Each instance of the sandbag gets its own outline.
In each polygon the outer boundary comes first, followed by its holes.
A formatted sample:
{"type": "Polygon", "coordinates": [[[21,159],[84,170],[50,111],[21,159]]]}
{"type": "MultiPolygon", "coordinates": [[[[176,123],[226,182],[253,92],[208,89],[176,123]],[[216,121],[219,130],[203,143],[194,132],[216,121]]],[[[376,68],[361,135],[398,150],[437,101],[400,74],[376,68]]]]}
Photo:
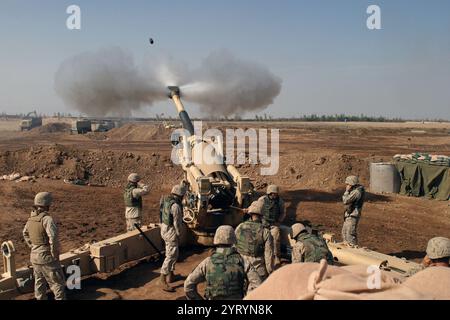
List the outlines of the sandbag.
{"type": "Polygon", "coordinates": [[[284,266],[275,272],[259,287],[248,294],[244,300],[387,300],[394,299],[409,300],[413,299],[418,300],[439,299],[450,300],[450,268],[438,267],[430,267],[408,278],[393,275],[386,271],[380,270],[380,287],[369,286],[367,282],[372,283],[373,271],[368,270],[366,266],[360,266],[340,267],[328,265],[323,259],[320,263],[300,263],[284,266]]]}

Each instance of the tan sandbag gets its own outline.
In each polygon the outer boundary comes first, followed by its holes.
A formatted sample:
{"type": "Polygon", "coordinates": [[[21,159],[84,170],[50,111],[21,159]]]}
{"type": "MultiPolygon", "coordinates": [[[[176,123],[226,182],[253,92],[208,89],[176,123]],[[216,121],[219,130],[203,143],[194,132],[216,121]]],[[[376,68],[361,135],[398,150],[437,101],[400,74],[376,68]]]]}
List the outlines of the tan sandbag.
{"type": "Polygon", "coordinates": [[[245,299],[250,300],[342,300],[378,300],[401,299],[450,299],[450,269],[433,267],[421,272],[406,280],[401,277],[396,277],[385,271],[380,271],[379,287],[375,288],[367,283],[374,274],[365,266],[350,266],[344,267],[328,266],[323,259],[320,264],[312,263],[291,264],[276,271],[258,288],[252,291],[245,299]],[[445,277],[445,281],[440,280],[445,277]]]}
{"type": "MultiPolygon", "coordinates": [[[[296,263],[284,266],[271,274],[261,286],[249,293],[245,298],[248,300],[296,300],[300,297],[308,293],[308,280],[310,275],[318,270],[319,263],[296,263]]],[[[328,270],[328,277],[337,274],[348,273],[347,271],[337,268],[332,268],[328,270]]]]}
{"type": "MultiPolygon", "coordinates": [[[[392,274],[391,272],[380,270],[380,272],[382,279],[382,283],[401,283],[407,279],[407,277],[396,274],[392,274]]],[[[349,265],[347,266],[341,266],[340,268],[350,272],[353,273],[367,277],[370,273],[374,271],[367,269],[369,268],[365,265],[349,265]]]]}
{"type": "Polygon", "coordinates": [[[408,278],[397,288],[384,292],[365,295],[364,299],[380,300],[389,299],[395,299],[402,300],[406,299],[427,300],[450,300],[450,268],[446,267],[429,267],[419,272],[408,278]]]}
{"type": "Polygon", "coordinates": [[[450,267],[429,267],[415,274],[404,282],[404,286],[421,292],[429,299],[446,300],[450,300],[450,267]]]}
{"type": "Polygon", "coordinates": [[[328,270],[340,267],[327,266],[324,260],[320,264],[319,270],[313,273],[309,276],[308,287],[308,293],[298,298],[301,299],[328,300],[349,300],[366,299],[366,295],[388,291],[399,286],[400,282],[398,279],[379,269],[372,270],[366,266],[362,266],[349,268],[339,268],[348,272],[347,273],[337,274],[333,276],[329,276],[328,270]],[[321,278],[316,275],[321,273],[325,275],[321,278]],[[379,282],[376,286],[373,279],[377,279],[379,282]],[[379,275],[379,279],[374,277],[379,275]]]}

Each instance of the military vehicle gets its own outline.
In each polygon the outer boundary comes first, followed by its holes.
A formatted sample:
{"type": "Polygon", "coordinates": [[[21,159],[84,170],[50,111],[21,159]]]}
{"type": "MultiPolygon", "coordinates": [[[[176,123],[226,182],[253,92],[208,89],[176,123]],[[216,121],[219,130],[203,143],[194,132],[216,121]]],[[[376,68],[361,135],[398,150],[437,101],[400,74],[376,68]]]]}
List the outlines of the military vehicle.
{"type": "Polygon", "coordinates": [[[20,124],[20,130],[23,131],[28,131],[36,127],[42,126],[42,118],[38,116],[36,111],[33,111],[29,113],[24,117],[23,118],[20,124]]]}
{"type": "Polygon", "coordinates": [[[92,126],[92,122],[90,120],[83,119],[79,120],[73,120],[72,123],[71,133],[84,134],[92,131],[91,124],[92,126]]]}
{"type": "Polygon", "coordinates": [[[104,120],[100,121],[96,121],[92,122],[91,127],[92,132],[106,132],[114,128],[115,128],[115,122],[110,120],[104,120]]]}

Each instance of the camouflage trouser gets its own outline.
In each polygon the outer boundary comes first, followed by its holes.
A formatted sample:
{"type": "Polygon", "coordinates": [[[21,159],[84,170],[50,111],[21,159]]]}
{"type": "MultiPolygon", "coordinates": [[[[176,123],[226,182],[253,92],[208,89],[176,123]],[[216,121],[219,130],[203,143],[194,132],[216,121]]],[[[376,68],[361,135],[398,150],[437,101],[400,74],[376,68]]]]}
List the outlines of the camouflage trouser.
{"type": "Polygon", "coordinates": [[[241,255],[243,259],[247,277],[248,283],[247,294],[261,285],[268,275],[265,265],[264,258],[257,258],[244,255],[241,255]]]}
{"type": "Polygon", "coordinates": [[[237,296],[219,296],[212,298],[206,300],[241,300],[244,298],[240,296],[235,295],[237,296]]]}
{"type": "Polygon", "coordinates": [[[179,252],[178,245],[179,247],[178,238],[172,230],[165,232],[161,228],[161,236],[165,243],[165,259],[161,268],[161,274],[166,275],[174,271],[176,262],[178,258],[179,252]]]}
{"type": "Polygon", "coordinates": [[[281,243],[280,239],[281,235],[281,232],[279,227],[275,225],[271,225],[270,228],[270,232],[273,238],[274,246],[273,251],[275,258],[275,268],[280,263],[281,249],[281,243]]]}
{"type": "Polygon", "coordinates": [[[65,278],[59,262],[54,262],[50,264],[32,264],[35,282],[35,296],[37,300],[47,300],[47,283],[55,297],[55,300],[65,300],[65,278]]]}
{"type": "Polygon", "coordinates": [[[142,224],[142,220],[139,216],[139,218],[126,218],[126,223],[127,231],[132,231],[136,229],[135,224],[137,224],[140,228],[142,224]]]}
{"type": "Polygon", "coordinates": [[[360,218],[358,217],[349,216],[345,218],[342,230],[342,235],[343,241],[353,245],[357,245],[358,244],[357,235],[357,226],[360,218]]]}

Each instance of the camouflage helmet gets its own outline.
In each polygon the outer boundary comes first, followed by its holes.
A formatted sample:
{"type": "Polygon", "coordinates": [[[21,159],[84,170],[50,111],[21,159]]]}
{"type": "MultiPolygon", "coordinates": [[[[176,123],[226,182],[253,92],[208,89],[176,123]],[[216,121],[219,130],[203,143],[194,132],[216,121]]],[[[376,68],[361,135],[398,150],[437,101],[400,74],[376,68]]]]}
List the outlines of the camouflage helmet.
{"type": "Polygon", "coordinates": [[[223,225],[219,227],[218,227],[215,233],[214,240],[214,245],[234,245],[236,242],[236,238],[235,233],[233,227],[232,227],[228,225],[223,225]]]}
{"type": "Polygon", "coordinates": [[[267,188],[266,194],[276,193],[277,195],[279,192],[279,187],[276,185],[269,185],[267,188]]]}
{"type": "Polygon", "coordinates": [[[348,176],[345,180],[345,184],[352,186],[354,186],[358,184],[359,182],[359,180],[357,176],[348,176]]]}
{"type": "Polygon", "coordinates": [[[253,201],[250,206],[249,205],[248,212],[249,214],[253,214],[262,215],[262,207],[261,202],[257,201],[253,201]]]}
{"type": "Polygon", "coordinates": [[[128,181],[133,183],[137,183],[141,180],[140,176],[136,173],[131,173],[128,177],[128,181]]]}
{"type": "Polygon", "coordinates": [[[185,193],[185,189],[181,186],[180,185],[176,185],[172,187],[171,193],[178,196],[183,197],[185,193]]]}
{"type": "Polygon", "coordinates": [[[47,192],[41,192],[37,194],[34,199],[34,205],[43,207],[50,206],[53,200],[52,195],[51,193],[47,192]]]}
{"type": "Polygon", "coordinates": [[[436,237],[429,240],[426,251],[427,254],[430,259],[439,259],[449,257],[450,259],[450,239],[443,237],[436,237]]]}
{"type": "Polygon", "coordinates": [[[291,226],[291,238],[295,239],[301,232],[307,230],[305,226],[301,223],[295,223],[295,224],[291,226]]]}

